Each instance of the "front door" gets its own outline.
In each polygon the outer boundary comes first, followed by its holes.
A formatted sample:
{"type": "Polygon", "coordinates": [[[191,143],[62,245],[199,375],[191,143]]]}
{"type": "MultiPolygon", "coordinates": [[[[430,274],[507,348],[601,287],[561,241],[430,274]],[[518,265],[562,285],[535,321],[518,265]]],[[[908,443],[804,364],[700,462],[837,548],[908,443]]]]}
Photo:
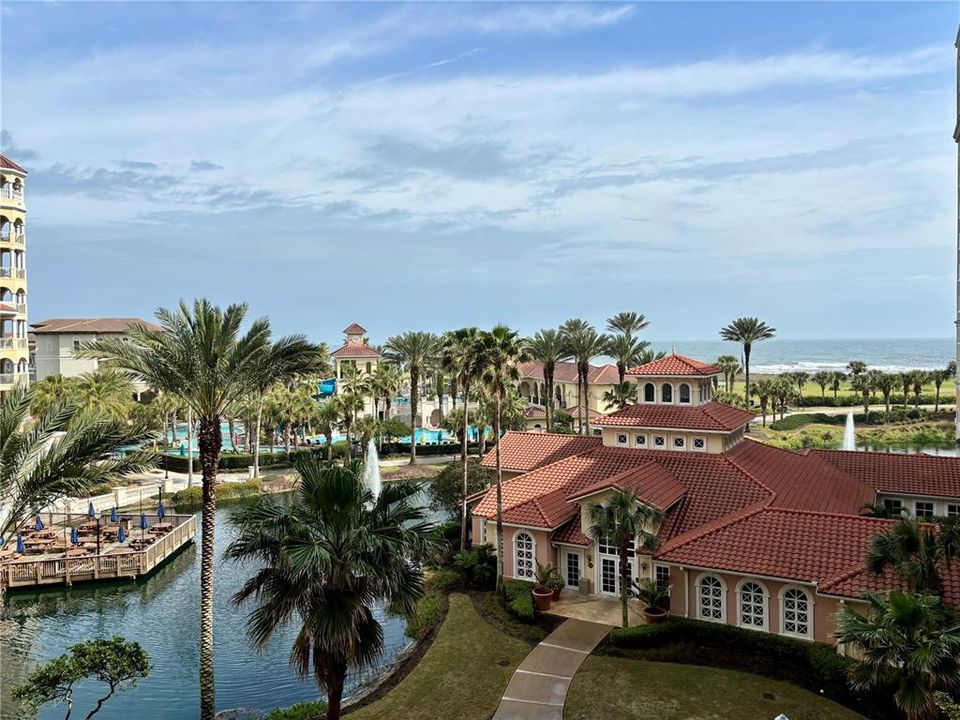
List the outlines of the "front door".
{"type": "MultiPolygon", "coordinates": [[[[601,555],[599,565],[600,579],[599,586],[601,594],[619,597],[621,590],[621,582],[619,564],[619,559],[615,556],[605,555],[601,555]]],[[[635,576],[635,562],[633,557],[628,560],[628,583],[630,583],[635,576]]]]}

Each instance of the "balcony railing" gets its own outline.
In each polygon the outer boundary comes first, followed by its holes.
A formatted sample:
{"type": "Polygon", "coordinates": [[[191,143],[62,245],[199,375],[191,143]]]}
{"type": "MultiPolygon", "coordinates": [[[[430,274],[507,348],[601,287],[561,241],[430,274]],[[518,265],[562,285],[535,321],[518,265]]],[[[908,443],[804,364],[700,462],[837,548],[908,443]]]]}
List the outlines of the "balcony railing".
{"type": "Polygon", "coordinates": [[[8,185],[0,189],[0,198],[5,199],[18,201],[22,201],[23,197],[23,193],[22,190],[14,190],[13,187],[8,185]]]}
{"type": "Polygon", "coordinates": [[[25,233],[5,233],[0,235],[0,242],[7,243],[14,243],[20,245],[25,245],[25,233]]]}
{"type": "Polygon", "coordinates": [[[16,309],[18,314],[27,315],[27,303],[23,302],[21,303],[16,303],[16,309]]]}
{"type": "Polygon", "coordinates": [[[26,274],[26,272],[25,268],[15,268],[15,277],[19,279],[24,279],[26,274]]]}

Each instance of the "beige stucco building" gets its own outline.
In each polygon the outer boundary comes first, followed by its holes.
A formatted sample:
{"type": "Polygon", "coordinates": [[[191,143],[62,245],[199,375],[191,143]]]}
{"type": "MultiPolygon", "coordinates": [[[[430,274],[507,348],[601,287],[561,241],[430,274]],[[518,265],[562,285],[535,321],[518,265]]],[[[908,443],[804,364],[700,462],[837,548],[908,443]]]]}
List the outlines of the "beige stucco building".
{"type": "Polygon", "coordinates": [[[29,362],[27,300],[25,183],[27,174],[25,169],[5,156],[0,155],[0,397],[16,383],[29,383],[29,362]]]}

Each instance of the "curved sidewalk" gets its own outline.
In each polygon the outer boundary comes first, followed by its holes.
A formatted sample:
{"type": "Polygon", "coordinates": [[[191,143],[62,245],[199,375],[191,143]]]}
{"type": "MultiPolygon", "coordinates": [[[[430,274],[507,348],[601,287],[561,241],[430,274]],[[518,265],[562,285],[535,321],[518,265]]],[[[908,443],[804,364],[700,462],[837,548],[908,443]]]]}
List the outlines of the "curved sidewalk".
{"type": "Polygon", "coordinates": [[[493,720],[562,720],[565,698],[571,682],[580,665],[610,631],[610,626],[569,618],[533,649],[516,670],[505,690],[493,720]]]}

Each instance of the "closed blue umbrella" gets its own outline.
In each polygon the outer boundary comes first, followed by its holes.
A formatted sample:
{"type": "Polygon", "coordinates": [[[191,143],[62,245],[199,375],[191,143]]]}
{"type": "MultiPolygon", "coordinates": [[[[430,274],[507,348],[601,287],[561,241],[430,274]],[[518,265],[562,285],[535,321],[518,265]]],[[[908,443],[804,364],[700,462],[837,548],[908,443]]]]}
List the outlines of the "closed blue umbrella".
{"type": "Polygon", "coordinates": [[[165,509],[162,503],[162,502],[158,505],[157,512],[157,517],[162,520],[165,516],[165,509]]]}
{"type": "Polygon", "coordinates": [[[16,552],[19,554],[25,554],[25,548],[22,535],[19,531],[17,534],[17,539],[16,552]]]}
{"type": "Polygon", "coordinates": [[[78,531],[76,527],[71,528],[71,534],[70,538],[73,545],[79,544],[79,540],[78,531]]]}
{"type": "Polygon", "coordinates": [[[113,522],[117,522],[118,520],[118,516],[117,509],[114,505],[111,510],[110,521],[113,522]]]}
{"type": "Polygon", "coordinates": [[[126,538],[126,534],[122,525],[119,528],[117,536],[117,542],[121,543],[125,542],[126,538]]]}
{"type": "Polygon", "coordinates": [[[95,517],[95,509],[93,504],[91,500],[91,502],[89,502],[88,510],[88,514],[87,512],[89,518],[92,519],[95,517]]]}
{"type": "Polygon", "coordinates": [[[36,517],[35,526],[35,531],[39,531],[43,530],[44,526],[40,515],[39,512],[36,517]]]}
{"type": "Polygon", "coordinates": [[[140,525],[141,529],[145,529],[149,526],[148,525],[147,519],[145,514],[141,513],[140,518],[140,525]]]}

